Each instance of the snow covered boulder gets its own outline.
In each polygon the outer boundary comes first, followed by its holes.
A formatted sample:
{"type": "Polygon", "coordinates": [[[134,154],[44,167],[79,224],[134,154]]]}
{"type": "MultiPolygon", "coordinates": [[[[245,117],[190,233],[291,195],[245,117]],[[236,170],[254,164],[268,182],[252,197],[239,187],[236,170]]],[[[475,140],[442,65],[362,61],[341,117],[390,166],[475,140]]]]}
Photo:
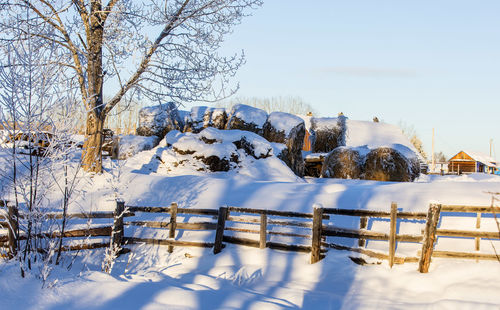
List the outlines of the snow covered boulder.
{"type": "Polygon", "coordinates": [[[246,105],[238,104],[232,107],[226,127],[226,129],[237,129],[241,130],[250,131],[262,135],[263,133],[263,127],[268,117],[267,113],[263,110],[246,105]]]}
{"type": "Polygon", "coordinates": [[[125,135],[123,136],[119,136],[118,143],[118,149],[117,153],[112,157],[116,157],[121,160],[126,159],[135,155],[142,151],[150,150],[151,149],[158,145],[160,139],[156,136],[147,136],[125,135]]]}
{"type": "Polygon", "coordinates": [[[142,136],[158,136],[160,139],[164,137],[166,133],[172,130],[179,130],[183,128],[183,123],[176,106],[173,102],[167,102],[169,103],[142,108],[139,112],[139,125],[136,131],[137,135],[142,136]]]}
{"type": "Polygon", "coordinates": [[[313,153],[327,153],[340,146],[345,146],[346,134],[346,117],[342,115],[336,118],[311,118],[311,128],[310,128],[312,139],[312,149],[313,153]]]}
{"type": "Polygon", "coordinates": [[[263,135],[268,141],[285,144],[287,148],[282,151],[283,152],[277,156],[281,159],[290,167],[295,174],[302,177],[304,174],[304,161],[302,157],[302,151],[305,134],[305,125],[303,120],[299,117],[288,113],[280,112],[272,112],[268,117],[263,127],[263,135]]]}
{"type": "Polygon", "coordinates": [[[359,179],[361,175],[362,171],[362,167],[361,163],[362,159],[359,152],[357,150],[345,147],[337,147],[326,156],[324,160],[321,172],[321,176],[325,178],[359,179]]]}
{"type": "Polygon", "coordinates": [[[385,181],[404,182],[412,182],[416,177],[413,166],[413,160],[406,157],[399,151],[393,148],[387,147],[382,147],[371,150],[366,156],[364,166],[364,179],[369,180],[385,181]]]}

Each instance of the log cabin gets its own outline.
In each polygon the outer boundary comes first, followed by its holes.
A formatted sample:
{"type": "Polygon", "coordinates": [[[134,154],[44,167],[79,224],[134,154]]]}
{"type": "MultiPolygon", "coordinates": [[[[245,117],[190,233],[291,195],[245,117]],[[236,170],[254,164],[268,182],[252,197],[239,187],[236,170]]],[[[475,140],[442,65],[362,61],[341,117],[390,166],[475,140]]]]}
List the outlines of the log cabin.
{"type": "Polygon", "coordinates": [[[493,174],[498,171],[497,161],[489,156],[474,152],[464,151],[460,151],[449,160],[448,169],[449,172],[461,174],[462,173],[472,173],[476,172],[493,174]]]}

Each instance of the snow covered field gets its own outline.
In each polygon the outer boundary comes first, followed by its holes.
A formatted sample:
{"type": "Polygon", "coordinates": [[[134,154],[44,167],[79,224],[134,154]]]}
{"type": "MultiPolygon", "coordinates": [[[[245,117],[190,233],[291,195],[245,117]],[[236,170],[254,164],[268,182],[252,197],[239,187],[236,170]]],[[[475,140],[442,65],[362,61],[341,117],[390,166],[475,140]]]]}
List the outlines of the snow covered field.
{"type": "MultiPolygon", "coordinates": [[[[397,265],[390,269],[387,263],[368,258],[369,265],[359,266],[347,257],[359,255],[330,249],[325,259],[314,265],[309,264],[310,255],[229,245],[217,256],[209,249],[176,247],[171,255],[165,247],[138,245],[131,246],[132,252],[119,258],[110,276],[100,271],[104,254],[102,250],[86,251],[67,269],[71,257],[67,257],[63,266],[55,268],[48,282],[50,288],[41,288],[41,282],[30,275],[22,280],[15,263],[0,262],[0,302],[2,309],[280,309],[284,308],[333,309],[498,309],[500,305],[500,263],[496,261],[479,261],[434,258],[428,274],[418,274],[416,263],[397,265]]],[[[273,157],[250,161],[238,169],[227,172],[208,173],[182,166],[168,168],[159,160],[168,156],[166,147],[161,145],[122,162],[105,161],[106,173],[80,181],[78,199],[73,203],[71,212],[114,209],[116,196],[122,198],[130,205],[167,206],[173,201],[186,208],[218,208],[223,205],[293,211],[311,212],[314,204],[332,207],[388,211],[393,200],[404,211],[427,211],[429,203],[491,205],[491,195],[487,192],[499,192],[500,177],[492,175],[444,176],[421,176],[415,183],[397,183],[354,180],[298,178],[280,161],[273,157]]],[[[451,250],[473,251],[473,239],[462,242],[438,242],[438,246],[451,250]]],[[[450,218],[446,224],[474,229],[475,218],[450,218]]],[[[500,248],[500,244],[482,240],[482,251],[491,253],[500,248]]],[[[494,220],[485,218],[482,229],[495,230],[494,220]]],[[[396,254],[410,252],[415,255],[415,249],[400,245],[396,254]]],[[[368,242],[368,248],[386,247],[386,243],[368,242]]],[[[388,224],[374,221],[373,230],[388,224]]],[[[412,229],[417,231],[423,227],[417,225],[412,229]]]]}

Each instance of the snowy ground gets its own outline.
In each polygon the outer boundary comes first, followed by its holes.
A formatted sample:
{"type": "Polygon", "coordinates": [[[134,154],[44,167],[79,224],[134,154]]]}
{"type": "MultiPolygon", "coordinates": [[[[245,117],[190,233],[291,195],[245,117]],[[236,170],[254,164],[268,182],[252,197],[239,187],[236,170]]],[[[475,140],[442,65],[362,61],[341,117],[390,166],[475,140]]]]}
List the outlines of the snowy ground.
{"type": "MultiPolygon", "coordinates": [[[[50,288],[41,289],[41,282],[31,276],[22,280],[14,263],[0,263],[0,302],[2,309],[279,309],[283,308],[330,309],[500,309],[500,262],[445,259],[433,259],[429,274],[419,274],[415,263],[396,265],[391,270],[385,261],[369,260],[373,265],[358,266],[347,257],[353,253],[330,250],[323,261],[313,265],[309,264],[309,254],[291,253],[267,249],[262,250],[233,245],[228,245],[219,255],[213,255],[211,249],[175,248],[174,253],[168,254],[166,248],[151,246],[133,246],[132,253],[121,256],[110,275],[100,272],[104,255],[102,250],[88,251],[74,261],[70,270],[65,269],[70,262],[67,256],[64,266],[55,269],[48,283],[60,279],[50,288]]],[[[203,208],[218,208],[224,205],[294,211],[311,212],[314,203],[329,207],[381,210],[388,211],[393,200],[404,211],[426,211],[430,203],[490,205],[491,199],[489,192],[498,192],[500,188],[500,177],[489,175],[447,176],[423,176],[414,183],[398,183],[352,180],[322,179],[299,179],[283,168],[283,164],[274,158],[258,160],[236,171],[207,174],[185,168],[167,169],[156,158],[161,148],[143,152],[124,162],[106,162],[106,173],[81,181],[78,193],[79,197],[72,206],[72,211],[91,210],[113,210],[115,197],[123,198],[129,205],[166,206],[175,201],[180,207],[203,208]]],[[[443,249],[472,251],[473,240],[448,242],[444,239],[437,245],[443,249]]],[[[451,218],[441,225],[457,226],[474,230],[475,218],[451,218]]],[[[484,240],[481,245],[482,251],[491,252],[500,248],[500,244],[484,240]]],[[[415,253],[416,249],[400,244],[397,254],[415,253]]],[[[482,229],[492,230],[496,227],[492,218],[485,218],[482,229]]],[[[418,232],[423,226],[409,224],[400,228],[418,232]]],[[[372,222],[372,229],[383,229],[388,222],[372,222]]],[[[388,245],[374,242],[367,247],[375,249],[388,245]]]]}
{"type": "Polygon", "coordinates": [[[500,263],[435,259],[428,274],[417,273],[416,264],[397,265],[390,270],[386,263],[361,266],[352,263],[345,252],[329,252],[325,259],[314,265],[308,264],[309,255],[284,252],[266,249],[261,250],[230,245],[216,256],[209,250],[178,248],[169,256],[165,249],[138,247],[133,253],[121,257],[111,276],[96,270],[100,267],[90,264],[103,256],[102,252],[94,251],[85,268],[78,264],[69,271],[62,269],[54,271],[62,279],[51,289],[41,289],[39,281],[31,279],[20,279],[15,268],[10,266],[1,265],[0,296],[3,309],[279,309],[290,308],[319,309],[498,309],[500,305],[499,290],[500,263]],[[188,253],[195,257],[187,258],[184,254],[188,253]]]}

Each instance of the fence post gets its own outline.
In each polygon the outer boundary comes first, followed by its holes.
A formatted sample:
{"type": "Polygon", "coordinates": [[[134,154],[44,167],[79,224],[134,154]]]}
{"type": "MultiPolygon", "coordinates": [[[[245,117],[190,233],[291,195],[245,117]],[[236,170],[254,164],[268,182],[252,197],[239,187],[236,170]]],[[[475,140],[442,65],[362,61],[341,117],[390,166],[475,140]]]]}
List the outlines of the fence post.
{"type": "MultiPolygon", "coordinates": [[[[171,204],[170,211],[169,233],[169,237],[170,239],[174,239],[175,237],[176,226],[177,208],[178,210],[177,202],[176,204],[175,202],[171,204]]],[[[168,248],[168,252],[171,253],[173,252],[174,247],[173,245],[169,245],[168,248]]]]}
{"type": "MultiPolygon", "coordinates": [[[[475,240],[475,249],[476,251],[480,251],[480,242],[481,238],[480,237],[476,237],[475,240]]],[[[479,212],[477,213],[476,224],[476,229],[478,229],[480,228],[481,218],[481,213],[479,212]]]]}
{"type": "Polygon", "coordinates": [[[111,246],[112,250],[115,249],[120,249],[123,244],[124,238],[124,226],[123,221],[125,206],[124,200],[116,199],[116,207],[114,213],[114,220],[111,237],[112,243],[111,241],[111,246]]]}
{"type": "Polygon", "coordinates": [[[17,246],[18,218],[18,211],[15,204],[13,203],[8,203],[8,226],[9,224],[8,231],[8,235],[9,251],[8,256],[9,254],[9,258],[13,258],[17,253],[17,246]]]}
{"type": "Polygon", "coordinates": [[[422,247],[421,257],[419,263],[419,271],[422,273],[427,273],[429,268],[430,263],[433,250],[434,243],[436,239],[436,230],[439,220],[440,216],[441,204],[431,204],[428,212],[424,234],[423,238],[422,247]]]}
{"type": "MultiPolygon", "coordinates": [[[[367,227],[368,221],[368,217],[362,216],[361,218],[360,216],[360,221],[359,228],[362,229],[366,229],[367,227]]],[[[359,239],[358,240],[358,246],[360,247],[364,247],[366,243],[366,240],[361,238],[359,239]]]]}
{"type": "Polygon", "coordinates": [[[311,258],[311,264],[318,262],[321,258],[321,243],[322,225],[323,209],[322,207],[314,206],[313,217],[312,237],[311,258]]]}
{"type": "Polygon", "coordinates": [[[226,207],[220,207],[219,209],[218,216],[218,220],[216,229],[216,233],[213,252],[215,253],[213,254],[218,254],[222,249],[222,245],[223,237],[227,215],[228,208],[226,207]]]}
{"type": "Polygon", "coordinates": [[[267,215],[266,213],[262,213],[261,215],[260,213],[260,240],[259,245],[260,249],[266,248],[267,244],[267,215]]]}
{"type": "Polygon", "coordinates": [[[397,203],[393,202],[391,203],[390,224],[389,246],[389,265],[391,269],[394,263],[394,262],[396,246],[396,242],[397,222],[397,203]]]}

